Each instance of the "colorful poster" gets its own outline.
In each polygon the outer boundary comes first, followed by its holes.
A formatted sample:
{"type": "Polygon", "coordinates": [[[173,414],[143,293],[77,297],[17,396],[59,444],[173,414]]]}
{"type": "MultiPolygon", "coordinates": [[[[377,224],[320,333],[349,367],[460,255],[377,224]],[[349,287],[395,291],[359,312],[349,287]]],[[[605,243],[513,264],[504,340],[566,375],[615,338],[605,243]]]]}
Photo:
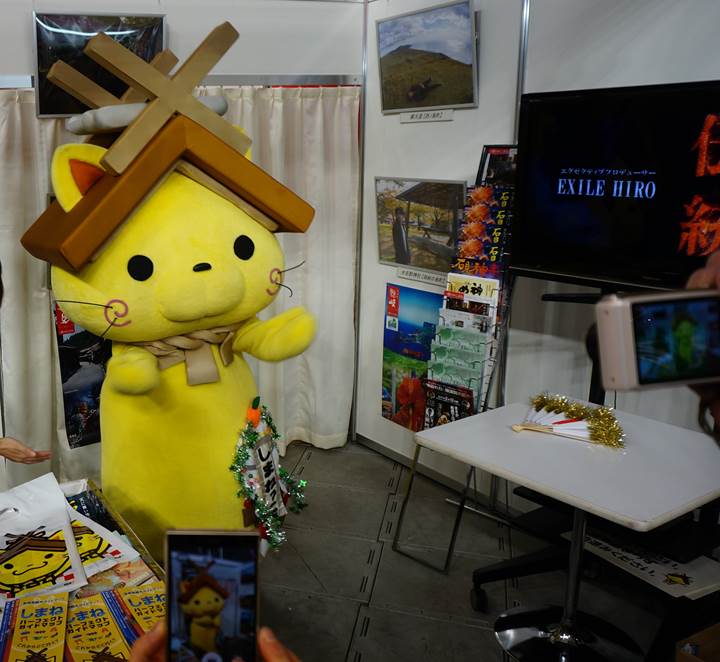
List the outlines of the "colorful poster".
{"type": "Polygon", "coordinates": [[[0,653],[4,662],[59,662],[63,660],[68,602],[68,592],[56,595],[50,595],[22,598],[9,602],[5,609],[1,626],[4,639],[0,653]]]}
{"type": "Polygon", "coordinates": [[[502,278],[506,254],[508,247],[509,232],[512,220],[512,210],[514,202],[514,191],[512,187],[484,185],[471,190],[468,196],[467,205],[458,231],[456,256],[451,267],[453,272],[492,278],[502,278]]]}
{"type": "Polygon", "coordinates": [[[386,303],[383,361],[382,400],[382,416],[415,432],[424,428],[425,407],[425,394],[422,382],[427,373],[427,364],[431,357],[431,345],[435,336],[439,313],[444,295],[388,283],[386,293],[386,303]]]}
{"type": "Polygon", "coordinates": [[[494,317],[497,312],[497,305],[499,296],[500,282],[495,279],[484,278],[462,274],[456,274],[450,273],[448,277],[447,287],[445,293],[445,307],[450,310],[461,311],[475,315],[486,317],[494,317]]]}
{"type": "Polygon", "coordinates": [[[65,424],[69,444],[72,449],[99,442],[100,437],[99,401],[101,388],[105,375],[105,366],[111,354],[111,344],[109,340],[102,339],[79,327],[66,317],[56,303],[54,312],[64,404],[65,424]]]}
{"type": "Polygon", "coordinates": [[[129,659],[130,647],[139,634],[134,628],[131,619],[117,608],[117,603],[112,593],[94,595],[86,598],[77,598],[70,601],[66,635],[66,652],[65,661],[70,662],[93,662],[114,660],[118,662],[129,659]],[[107,601],[104,596],[110,596],[107,601]]]}
{"type": "Polygon", "coordinates": [[[164,581],[150,583],[140,587],[128,587],[120,588],[116,592],[134,620],[140,627],[143,632],[148,632],[157,622],[165,617],[166,609],[166,590],[164,581]]]}
{"type": "Polygon", "coordinates": [[[432,380],[426,380],[425,385],[426,398],[425,421],[425,429],[430,428],[464,418],[474,413],[474,395],[472,390],[464,387],[444,383],[432,380]]]}

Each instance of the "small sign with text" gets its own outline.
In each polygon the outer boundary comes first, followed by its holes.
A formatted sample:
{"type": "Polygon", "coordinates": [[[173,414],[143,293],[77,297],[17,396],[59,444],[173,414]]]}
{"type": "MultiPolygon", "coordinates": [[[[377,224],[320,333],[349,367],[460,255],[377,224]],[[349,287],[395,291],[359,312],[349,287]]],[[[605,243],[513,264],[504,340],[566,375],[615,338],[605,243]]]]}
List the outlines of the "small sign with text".
{"type": "Polygon", "coordinates": [[[438,122],[439,121],[453,121],[454,117],[454,109],[445,109],[443,110],[437,110],[417,111],[401,113],[400,116],[400,123],[438,122]]]}
{"type": "Polygon", "coordinates": [[[447,277],[446,274],[430,272],[404,267],[398,267],[396,274],[397,278],[425,283],[434,286],[445,287],[447,277]]]}

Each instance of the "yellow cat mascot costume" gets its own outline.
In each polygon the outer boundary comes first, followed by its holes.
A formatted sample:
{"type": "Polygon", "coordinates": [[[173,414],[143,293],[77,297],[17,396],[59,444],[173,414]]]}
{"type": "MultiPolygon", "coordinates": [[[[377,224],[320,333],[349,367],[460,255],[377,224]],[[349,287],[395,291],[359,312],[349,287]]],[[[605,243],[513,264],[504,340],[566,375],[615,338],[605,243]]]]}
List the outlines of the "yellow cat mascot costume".
{"type": "MultiPolygon", "coordinates": [[[[294,308],[265,322],[255,316],[277,296],[284,268],[282,252],[274,235],[228,200],[175,170],[140,204],[91,261],[77,273],[52,267],[52,289],[68,317],[93,333],[112,339],[113,349],[101,395],[102,485],[105,493],[155,555],[161,551],[163,531],[170,527],[237,529],[243,527],[243,502],[236,497],[238,486],[229,468],[246,412],[257,394],[253,376],[242,354],[246,353],[266,361],[280,361],[305,351],[315,334],[315,321],[302,307],[294,308]],[[172,357],[197,344],[207,355],[196,365],[172,357]]],[[[66,212],[80,201],[106,150],[90,144],[60,146],[52,161],[52,182],[58,201],[66,212]]]]}

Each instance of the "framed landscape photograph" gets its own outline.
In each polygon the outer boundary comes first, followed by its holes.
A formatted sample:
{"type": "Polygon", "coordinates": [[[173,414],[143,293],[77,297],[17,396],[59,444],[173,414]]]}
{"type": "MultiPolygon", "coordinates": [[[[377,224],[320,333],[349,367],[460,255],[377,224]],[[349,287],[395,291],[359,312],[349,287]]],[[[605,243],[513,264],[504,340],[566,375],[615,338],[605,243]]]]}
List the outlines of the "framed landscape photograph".
{"type": "Polygon", "coordinates": [[[38,117],[63,117],[88,111],[86,106],[49,81],[47,75],[50,68],[56,61],[62,60],[116,96],[121,96],[128,86],[85,55],[82,51],[90,38],[102,32],[108,35],[146,61],[150,60],[165,48],[165,17],[161,15],[84,15],[34,12],[34,23],[36,63],[35,88],[38,117]]]}
{"type": "Polygon", "coordinates": [[[422,109],[477,107],[476,44],[475,23],[469,0],[462,0],[377,21],[377,34],[381,89],[381,103],[383,113],[407,112],[422,109]]]}
{"type": "Polygon", "coordinates": [[[380,263],[404,265],[445,273],[449,272],[455,253],[455,245],[458,227],[463,215],[465,191],[465,182],[386,177],[376,177],[375,181],[380,263]]]}

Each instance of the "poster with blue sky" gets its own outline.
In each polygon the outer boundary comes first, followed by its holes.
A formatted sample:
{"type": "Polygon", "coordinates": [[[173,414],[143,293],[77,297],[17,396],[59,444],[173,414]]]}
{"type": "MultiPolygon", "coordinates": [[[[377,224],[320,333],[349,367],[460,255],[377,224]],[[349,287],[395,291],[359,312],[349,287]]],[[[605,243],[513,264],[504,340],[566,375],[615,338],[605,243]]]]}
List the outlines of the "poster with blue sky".
{"type": "Polygon", "coordinates": [[[383,112],[398,112],[422,108],[450,108],[476,105],[475,44],[474,17],[468,1],[458,2],[378,21],[377,29],[383,112]]]}
{"type": "Polygon", "coordinates": [[[423,429],[426,397],[423,380],[427,377],[427,364],[439,317],[439,311],[443,303],[443,295],[388,283],[386,291],[382,389],[382,416],[416,432],[423,429]]]}

